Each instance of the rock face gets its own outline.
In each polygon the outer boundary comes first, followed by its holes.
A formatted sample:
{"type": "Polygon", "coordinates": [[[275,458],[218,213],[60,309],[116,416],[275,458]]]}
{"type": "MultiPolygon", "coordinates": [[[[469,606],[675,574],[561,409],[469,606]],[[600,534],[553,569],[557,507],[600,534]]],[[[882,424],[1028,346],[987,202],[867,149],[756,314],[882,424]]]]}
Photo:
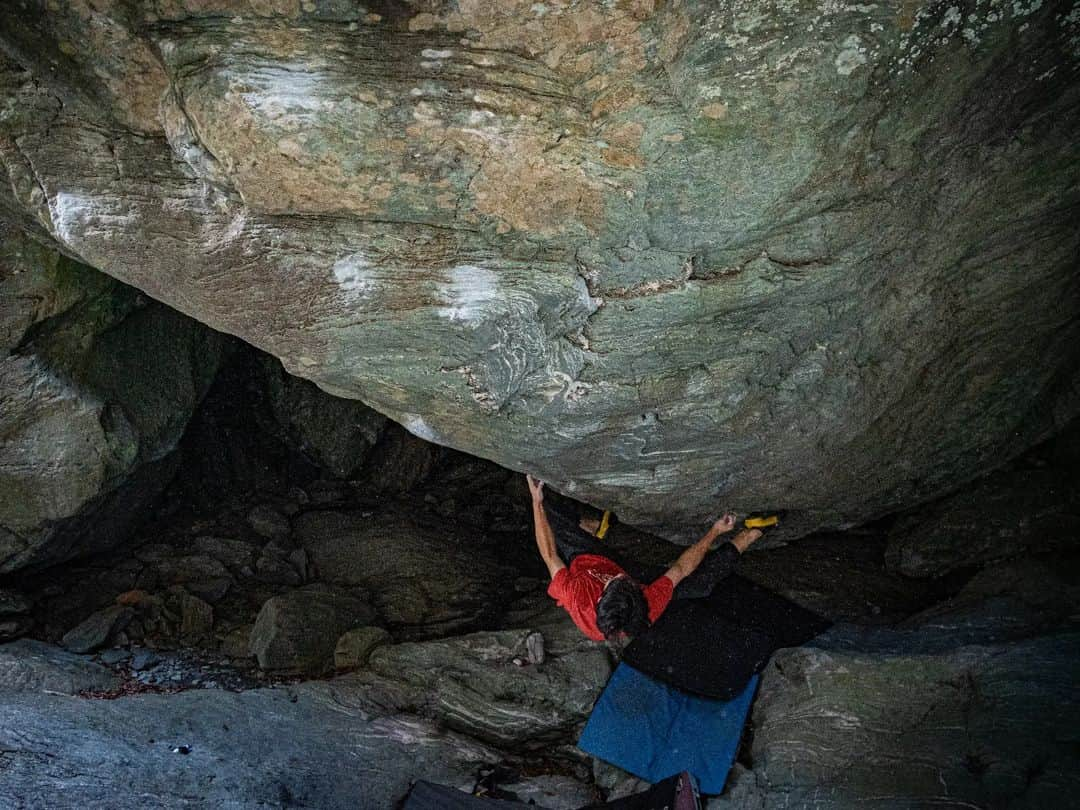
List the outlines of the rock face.
{"type": "Polygon", "coordinates": [[[362,674],[384,707],[418,713],[477,739],[506,748],[540,748],[567,737],[583,723],[612,671],[607,650],[584,640],[573,649],[540,664],[529,663],[527,644],[531,631],[526,629],[476,633],[443,640],[380,646],[371,653],[368,663],[371,672],[362,674]]]}
{"type": "Polygon", "coordinates": [[[934,497],[1022,452],[1077,412],[1077,196],[1080,156],[1075,130],[1080,19],[1068,2],[863,4],[635,0],[626,4],[430,1],[380,4],[380,14],[337,3],[98,3],[93,9],[25,0],[0,9],[0,43],[9,57],[0,78],[0,205],[12,221],[55,239],[67,252],[212,326],[242,336],[330,392],[363,400],[421,437],[537,473],[559,488],[673,535],[725,508],[787,508],[789,533],[856,522],[934,497]]]}
{"type": "Polygon", "coordinates": [[[977,806],[1045,807],[1055,805],[1079,787],[1071,741],[1046,734],[1048,728],[1075,729],[1080,717],[1070,696],[1076,682],[1080,635],[1068,634],[1009,645],[964,647],[935,656],[896,654],[884,657],[810,649],[784,651],[777,657],[756,701],[753,773],[738,780],[724,806],[744,808],[796,806],[849,807],[874,797],[889,797],[896,807],[969,802],[977,806]]]}
{"type": "Polygon", "coordinates": [[[31,628],[34,623],[30,615],[31,609],[31,604],[22,594],[11,590],[0,589],[0,642],[8,641],[21,635],[31,628]]]}
{"type": "Polygon", "coordinates": [[[10,228],[0,228],[0,574],[106,549],[119,542],[161,492],[175,469],[170,454],[215,372],[222,345],[219,335],[93,270],[45,249],[10,228]]]}
{"type": "Polygon", "coordinates": [[[13,692],[34,692],[60,694],[75,694],[82,691],[103,691],[115,688],[119,685],[119,681],[114,674],[101,665],[91,662],[82,657],[41,642],[25,639],[0,645],[0,693],[13,692]]]}
{"type": "Polygon", "coordinates": [[[375,612],[368,604],[349,594],[318,586],[311,586],[268,599],[261,609],[251,632],[250,650],[264,670],[308,671],[318,674],[333,667],[336,642],[345,632],[369,623],[375,618],[375,612]]]}
{"type": "Polygon", "coordinates": [[[1063,552],[1075,547],[1080,533],[1080,426],[1075,425],[1055,439],[1029,454],[1020,461],[912,514],[901,515],[891,530],[886,560],[889,567],[910,577],[936,577],[958,569],[1033,553],[1063,552]]]}
{"type": "Polygon", "coordinates": [[[984,571],[955,599],[910,619],[899,628],[875,629],[839,625],[808,647],[778,652],[765,672],[753,710],[752,770],[738,769],[728,793],[709,808],[850,807],[876,798],[884,808],[938,805],[1035,808],[1056,805],[1080,787],[1075,765],[1075,733],[1080,717],[1073,694],[1080,671],[1080,641],[1074,608],[1077,598],[1075,557],[1064,575],[1044,563],[1026,562],[984,571]]]}
{"type": "Polygon", "coordinates": [[[305,513],[294,523],[294,535],[316,568],[323,581],[342,586],[360,586],[372,591],[372,602],[392,630],[401,638],[434,637],[473,628],[490,618],[515,595],[512,586],[516,571],[504,562],[506,553],[481,532],[422,522],[402,507],[371,513],[333,511],[305,513]]]}
{"type": "Polygon", "coordinates": [[[148,695],[89,701],[55,696],[0,692],[0,746],[5,750],[4,777],[0,782],[0,806],[73,808],[102,806],[125,808],[251,807],[307,807],[382,810],[396,805],[416,777],[470,789],[479,766],[500,760],[498,752],[411,718],[371,718],[355,707],[347,685],[311,683],[288,689],[266,689],[237,693],[216,690],[197,690],[175,695],[148,695]],[[48,803],[34,804],[43,795],[48,803]]]}
{"type": "Polygon", "coordinates": [[[117,605],[95,613],[65,634],[62,640],[63,646],[74,653],[86,653],[103,646],[117,633],[121,632],[132,619],[135,612],[129,607],[117,605]]]}

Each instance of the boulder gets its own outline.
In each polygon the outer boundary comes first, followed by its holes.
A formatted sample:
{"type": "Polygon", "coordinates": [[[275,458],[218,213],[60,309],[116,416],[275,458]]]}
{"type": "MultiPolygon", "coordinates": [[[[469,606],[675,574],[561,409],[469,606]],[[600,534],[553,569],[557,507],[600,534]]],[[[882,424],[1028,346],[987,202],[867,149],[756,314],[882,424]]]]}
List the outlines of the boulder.
{"type": "Polygon", "coordinates": [[[204,555],[189,555],[177,557],[169,557],[162,560],[154,569],[154,574],[164,586],[183,585],[186,591],[209,603],[215,603],[222,599],[233,584],[233,579],[225,565],[213,557],[204,555]]]}
{"type": "Polygon", "coordinates": [[[106,691],[119,687],[119,680],[110,670],[83,657],[39,641],[23,639],[0,645],[0,693],[13,692],[25,692],[63,694],[73,695],[85,691],[106,691]]]}
{"type": "Polygon", "coordinates": [[[319,585],[311,585],[268,599],[260,610],[250,634],[250,649],[261,669],[319,673],[332,669],[337,641],[345,631],[369,624],[377,614],[367,603],[343,590],[335,590],[319,585]]]}
{"type": "Polygon", "coordinates": [[[379,440],[387,424],[386,417],[367,407],[361,402],[328,395],[312,383],[287,373],[276,359],[263,356],[261,360],[264,381],[272,414],[279,425],[287,442],[315,461],[320,467],[338,478],[350,478],[360,471],[368,453],[379,440]]]}
{"type": "Polygon", "coordinates": [[[254,624],[246,624],[238,627],[225,634],[220,641],[219,650],[222,654],[231,658],[248,659],[252,656],[250,640],[254,624]]]}
{"type": "Polygon", "coordinates": [[[1077,559],[1059,562],[1021,561],[986,570],[973,579],[955,598],[920,613],[895,628],[837,625],[806,647],[778,651],[764,671],[752,715],[753,741],[742,766],[735,769],[726,795],[709,803],[710,810],[812,806],[843,808],[865,803],[871,797],[888,797],[888,806],[907,807],[946,803],[985,807],[1051,807],[1080,787],[1071,752],[1080,711],[1069,696],[1080,673],[1080,638],[1075,611],[1077,559]]]}
{"type": "Polygon", "coordinates": [[[4,61],[0,74],[1,208],[8,217],[89,264],[281,359],[286,369],[339,396],[361,400],[422,438],[531,472],[586,501],[615,508],[625,520],[682,538],[723,510],[787,509],[786,535],[862,522],[939,496],[1019,455],[1076,415],[1080,346],[1075,271],[1080,155],[1074,124],[1079,19],[1061,2],[938,4],[581,3],[574,5],[430,2],[378,13],[344,3],[259,4],[259,13],[233,13],[220,3],[69,5],[30,0],[0,8],[4,61]]]}
{"type": "Polygon", "coordinates": [[[1080,635],[1073,632],[1002,645],[960,647],[934,655],[904,654],[875,655],[807,648],[780,651],[766,671],[753,710],[752,770],[740,773],[727,800],[710,802],[709,807],[770,808],[805,806],[844,808],[865,802],[868,797],[888,797],[894,807],[948,803],[973,806],[1053,806],[1080,788],[1070,740],[1080,718],[1071,694],[1079,673],[1080,635]]]}
{"type": "Polygon", "coordinates": [[[215,559],[231,569],[238,571],[246,566],[252,566],[255,562],[258,551],[257,547],[243,540],[211,536],[200,536],[195,539],[194,546],[199,552],[215,559]]]}
{"type": "Polygon", "coordinates": [[[424,520],[405,504],[386,503],[376,512],[319,511],[307,513],[296,519],[293,532],[323,581],[346,586],[363,586],[371,591],[373,603],[398,638],[418,638],[445,635],[476,627],[494,617],[502,606],[516,594],[507,585],[517,573],[500,559],[506,556],[493,539],[478,531],[458,528],[447,522],[434,523],[424,520]]]}
{"type": "Polygon", "coordinates": [[[357,675],[372,685],[371,698],[387,709],[414,711],[470,736],[506,748],[543,748],[553,741],[568,737],[582,724],[611,673],[611,661],[605,648],[583,639],[574,650],[548,657],[542,665],[529,664],[528,643],[535,632],[529,628],[474,633],[446,639],[379,646],[368,658],[368,670],[357,675]]]}
{"type": "Polygon", "coordinates": [[[255,576],[259,581],[273,585],[296,586],[302,584],[305,578],[303,570],[299,570],[295,562],[292,558],[296,550],[269,543],[263,550],[256,563],[255,570],[255,576]]]}
{"type": "Polygon", "coordinates": [[[32,605],[28,598],[23,594],[12,589],[0,588],[0,615],[24,615],[30,612],[32,605]]]}
{"type": "Polygon", "coordinates": [[[96,612],[63,635],[61,642],[66,649],[76,653],[87,653],[103,646],[127,626],[136,613],[131,608],[123,605],[115,605],[96,612]]]}
{"type": "Polygon", "coordinates": [[[358,628],[347,631],[338,639],[334,652],[334,665],[337,670],[353,669],[364,666],[367,662],[371,652],[379,646],[392,641],[390,634],[382,628],[372,626],[358,628]]]}
{"type": "Polygon", "coordinates": [[[34,626],[34,618],[30,615],[31,603],[22,594],[16,591],[7,589],[0,589],[0,642],[12,640],[22,635],[34,626]]]}
{"type": "Polygon", "coordinates": [[[261,504],[251,509],[247,516],[247,522],[256,533],[267,539],[281,541],[287,540],[291,531],[289,519],[271,506],[266,504],[261,504]]]}
{"type": "Polygon", "coordinates": [[[62,810],[105,806],[119,810],[142,810],[149,803],[159,807],[316,807],[325,810],[383,810],[397,805],[417,778],[470,789],[480,766],[501,760],[499,752],[426,722],[406,717],[371,718],[353,707],[355,700],[347,682],[315,682],[280,688],[232,692],[215,689],[196,689],[170,695],[145,694],[109,700],[80,700],[50,695],[0,692],[0,750],[4,750],[4,778],[0,780],[0,807],[35,807],[45,795],[49,809],[62,810]]]}
{"type": "Polygon", "coordinates": [[[172,586],[165,595],[165,609],[178,619],[174,626],[176,640],[183,645],[194,646],[204,645],[211,640],[213,625],[213,607],[202,599],[188,592],[183,586],[172,586]]]}

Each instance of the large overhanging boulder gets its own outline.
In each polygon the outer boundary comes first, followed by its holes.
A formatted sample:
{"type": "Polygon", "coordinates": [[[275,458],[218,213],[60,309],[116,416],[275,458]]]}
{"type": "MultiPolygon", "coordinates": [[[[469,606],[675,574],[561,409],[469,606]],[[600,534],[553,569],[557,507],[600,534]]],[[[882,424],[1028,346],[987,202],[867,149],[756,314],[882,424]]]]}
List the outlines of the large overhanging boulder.
{"type": "Polygon", "coordinates": [[[54,238],[65,251],[218,329],[240,335],[332,393],[363,400],[425,438],[536,473],[559,488],[673,535],[725,508],[786,508],[792,533],[859,522],[937,495],[1019,453],[1060,426],[1077,411],[1077,214],[1080,11],[1070,2],[652,2],[382,2],[365,9],[339,2],[23,2],[0,9],[0,39],[11,61],[3,73],[0,153],[8,178],[1,195],[9,216],[54,238]]]}

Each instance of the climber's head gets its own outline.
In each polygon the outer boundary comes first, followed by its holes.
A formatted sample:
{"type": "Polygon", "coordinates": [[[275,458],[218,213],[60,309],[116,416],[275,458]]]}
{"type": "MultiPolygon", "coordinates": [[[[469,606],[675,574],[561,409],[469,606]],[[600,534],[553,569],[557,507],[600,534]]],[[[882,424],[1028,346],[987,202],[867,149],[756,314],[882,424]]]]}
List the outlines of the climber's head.
{"type": "Polygon", "coordinates": [[[618,641],[624,636],[635,637],[649,626],[648,607],[644,594],[639,584],[629,577],[621,576],[608,582],[597,604],[597,627],[608,641],[618,641]]]}

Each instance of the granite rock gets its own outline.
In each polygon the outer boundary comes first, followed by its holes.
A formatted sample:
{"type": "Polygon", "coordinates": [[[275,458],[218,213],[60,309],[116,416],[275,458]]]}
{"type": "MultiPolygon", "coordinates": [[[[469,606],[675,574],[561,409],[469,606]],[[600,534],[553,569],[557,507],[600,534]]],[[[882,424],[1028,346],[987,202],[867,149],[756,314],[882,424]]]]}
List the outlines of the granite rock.
{"type": "Polygon", "coordinates": [[[61,642],[66,649],[76,653],[87,653],[103,646],[119,632],[123,630],[136,614],[129,606],[115,605],[94,613],[64,634],[61,642]]]}
{"type": "Polygon", "coordinates": [[[739,772],[725,800],[710,802],[709,807],[776,808],[788,806],[851,807],[873,797],[883,807],[908,807],[935,804],[1034,807],[1053,806],[1076,791],[1080,780],[1073,765],[1071,730],[1077,727],[1076,703],[1069,696],[1077,677],[1080,634],[1051,635],[1007,645],[963,646],[934,655],[904,654],[874,655],[809,648],[781,651],[766,670],[753,711],[752,770],[739,772]]]}
{"type": "Polygon", "coordinates": [[[379,646],[368,658],[368,669],[356,675],[372,685],[371,698],[385,709],[405,710],[435,719],[446,726],[502,748],[536,749],[571,735],[582,725],[612,671],[608,650],[583,638],[574,647],[535,666],[528,661],[527,640],[535,631],[523,629],[480,632],[438,640],[379,646]]]}
{"type": "Polygon", "coordinates": [[[1046,553],[1080,548],[1080,480],[1075,469],[1036,468],[1000,471],[914,514],[901,516],[890,533],[886,562],[890,568],[912,577],[938,577],[962,568],[970,568],[1035,552],[1046,553]]]}
{"type": "Polygon", "coordinates": [[[422,438],[535,473],[555,487],[673,537],[686,537],[722,510],[785,509],[787,536],[860,522],[937,497],[1015,457],[1065,424],[1078,410],[1077,228],[1078,144],[1074,129],[1080,20],[1067,2],[858,4],[670,2],[536,4],[525,1],[404,3],[385,15],[338,3],[187,3],[62,5],[26,0],[0,8],[4,63],[0,72],[0,207],[9,219],[83,261],[212,326],[250,341],[329,393],[363,401],[422,438]]]}
{"type": "Polygon", "coordinates": [[[357,707],[348,683],[315,682],[284,688],[232,692],[215,689],[197,689],[176,694],[127,696],[112,700],[76,700],[59,696],[0,692],[0,749],[4,750],[4,777],[0,782],[0,805],[10,807],[70,809],[106,806],[123,810],[153,806],[162,808],[307,806],[336,810],[380,810],[397,805],[417,777],[470,789],[480,766],[499,761],[500,753],[475,742],[410,717],[372,718],[357,707]]]}
{"type": "Polygon", "coordinates": [[[139,520],[160,495],[175,470],[173,451],[191,414],[208,387],[223,349],[221,338],[194,321],[81,264],[43,246],[0,222],[0,437],[0,575],[106,550],[128,538],[139,520]]]}
{"type": "Polygon", "coordinates": [[[81,655],[77,655],[50,644],[28,639],[21,640],[0,645],[0,693],[15,691],[72,695],[84,691],[106,691],[116,688],[120,681],[111,671],[81,655]]]}
{"type": "Polygon", "coordinates": [[[493,618],[515,594],[504,585],[514,577],[514,569],[502,560],[505,553],[494,539],[477,530],[423,519],[405,505],[388,503],[377,512],[318,511],[301,515],[294,524],[295,536],[323,581],[344,586],[363,586],[372,592],[372,601],[396,636],[405,639],[447,635],[476,627],[493,618]]]}
{"type": "Polygon", "coordinates": [[[285,594],[268,599],[260,610],[250,634],[250,649],[262,669],[320,673],[333,668],[336,642],[347,631],[371,623],[376,617],[375,610],[365,602],[346,591],[315,585],[293,590],[285,594]]]}
{"type": "Polygon", "coordinates": [[[346,632],[338,639],[334,652],[334,665],[337,670],[353,669],[364,666],[371,654],[378,646],[392,641],[390,634],[382,628],[371,626],[353,629],[346,632]]]}
{"type": "Polygon", "coordinates": [[[988,807],[1039,807],[1054,805],[1077,790],[1080,780],[1072,763],[1078,707],[1070,696],[1080,672],[1080,638],[1075,611],[1077,559],[1064,561],[1025,560],[990,568],[976,576],[956,597],[889,628],[839,624],[806,647],[778,651],[765,669],[752,712],[752,743],[723,797],[709,802],[709,810],[811,806],[844,808],[873,801],[886,808],[949,804],[988,807]]]}
{"type": "Polygon", "coordinates": [[[30,613],[32,605],[21,593],[8,589],[0,589],[0,642],[12,640],[24,634],[33,627],[34,621],[30,613]]]}

